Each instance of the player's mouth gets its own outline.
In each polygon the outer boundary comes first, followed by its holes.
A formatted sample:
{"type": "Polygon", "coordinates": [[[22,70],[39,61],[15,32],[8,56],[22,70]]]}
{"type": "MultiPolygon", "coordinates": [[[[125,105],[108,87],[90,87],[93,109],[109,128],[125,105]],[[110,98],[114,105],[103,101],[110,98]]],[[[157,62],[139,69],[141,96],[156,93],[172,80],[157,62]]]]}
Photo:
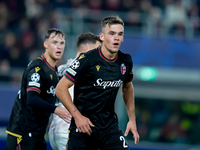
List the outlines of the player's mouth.
{"type": "Polygon", "coordinates": [[[63,53],[61,51],[57,51],[56,54],[56,56],[59,56],[63,53]]]}
{"type": "Polygon", "coordinates": [[[119,46],[119,43],[114,43],[113,45],[115,48],[119,46]]]}

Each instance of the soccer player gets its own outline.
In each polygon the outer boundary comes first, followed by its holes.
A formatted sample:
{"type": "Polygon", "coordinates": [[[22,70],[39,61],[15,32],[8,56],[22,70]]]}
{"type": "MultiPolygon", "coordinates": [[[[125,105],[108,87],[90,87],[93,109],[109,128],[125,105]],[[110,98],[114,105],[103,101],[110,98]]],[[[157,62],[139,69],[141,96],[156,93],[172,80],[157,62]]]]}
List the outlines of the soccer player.
{"type": "Polygon", "coordinates": [[[103,19],[101,23],[102,29],[102,33],[100,33],[100,38],[102,41],[102,46],[81,55],[75,60],[71,64],[62,78],[57,85],[56,90],[56,95],[63,104],[70,112],[72,116],[68,145],[68,150],[93,150],[97,149],[108,150],[128,150],[129,148],[124,136],[127,136],[130,130],[133,134],[133,137],[137,145],[139,141],[139,135],[137,131],[134,106],[134,94],[132,82],[133,75],[132,72],[132,60],[131,56],[120,51],[119,48],[123,41],[124,33],[124,22],[117,16],[111,16],[103,19]],[[127,111],[129,119],[124,135],[118,125],[118,119],[114,109],[114,104],[119,87],[122,87],[122,95],[127,111]],[[75,84],[74,89],[74,103],[73,103],[68,90],[73,84],[75,84]]]}
{"type": "Polygon", "coordinates": [[[44,135],[48,124],[50,114],[53,113],[57,114],[67,122],[70,122],[71,116],[67,109],[62,107],[56,107],[55,104],[56,101],[55,88],[58,82],[57,70],[56,65],[57,61],[61,59],[64,51],[65,45],[65,39],[66,35],[60,30],[54,28],[50,28],[46,33],[44,42],[45,52],[41,56],[29,63],[23,74],[21,88],[16,97],[7,128],[7,134],[6,150],[46,150],[46,143],[44,139],[44,135]]]}
{"type": "MultiPolygon", "coordinates": [[[[70,125],[71,124],[66,122],[57,115],[55,114],[53,114],[53,118],[49,129],[49,141],[51,146],[53,150],[66,150],[67,143],[69,134],[68,129],[70,125]]],[[[76,43],[77,48],[77,52],[76,57],[77,57],[81,54],[79,53],[84,53],[88,51],[98,47],[101,43],[99,36],[89,32],[81,34],[80,34],[77,39],[77,45],[76,43]]],[[[73,59],[69,59],[69,61],[65,64],[59,66],[58,69],[58,75],[60,79],[64,74],[66,70],[69,66],[73,59]]],[[[72,98],[73,100],[74,91],[73,93],[74,87],[73,85],[69,90],[72,98]]],[[[61,102],[59,102],[55,104],[58,106],[63,107],[64,107],[61,102]]]]}

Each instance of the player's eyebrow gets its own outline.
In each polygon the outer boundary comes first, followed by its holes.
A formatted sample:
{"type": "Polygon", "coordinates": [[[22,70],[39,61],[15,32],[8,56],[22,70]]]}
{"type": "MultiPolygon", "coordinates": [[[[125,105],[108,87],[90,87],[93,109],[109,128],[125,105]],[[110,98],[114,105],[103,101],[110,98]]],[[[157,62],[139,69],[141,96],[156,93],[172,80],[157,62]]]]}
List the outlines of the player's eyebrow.
{"type": "Polygon", "coordinates": [[[123,35],[125,33],[123,31],[119,32],[111,31],[109,31],[109,33],[114,34],[118,34],[123,35]]]}

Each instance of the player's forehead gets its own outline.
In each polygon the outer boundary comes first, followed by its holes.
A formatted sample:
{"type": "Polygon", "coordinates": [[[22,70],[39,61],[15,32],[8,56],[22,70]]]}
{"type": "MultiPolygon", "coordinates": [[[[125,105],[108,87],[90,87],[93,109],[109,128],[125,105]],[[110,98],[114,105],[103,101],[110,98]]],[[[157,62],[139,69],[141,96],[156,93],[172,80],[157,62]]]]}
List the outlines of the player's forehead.
{"type": "Polygon", "coordinates": [[[58,34],[58,37],[65,39],[66,37],[65,33],[60,30],[55,28],[52,28],[48,30],[45,36],[46,41],[47,40],[51,38],[57,37],[58,34]]]}
{"type": "Polygon", "coordinates": [[[58,34],[54,33],[51,33],[49,37],[50,40],[60,40],[64,41],[65,39],[63,35],[59,33],[58,34]]]}
{"type": "Polygon", "coordinates": [[[124,32],[124,27],[120,24],[115,24],[109,25],[107,24],[105,28],[105,31],[110,32],[124,32]]]}

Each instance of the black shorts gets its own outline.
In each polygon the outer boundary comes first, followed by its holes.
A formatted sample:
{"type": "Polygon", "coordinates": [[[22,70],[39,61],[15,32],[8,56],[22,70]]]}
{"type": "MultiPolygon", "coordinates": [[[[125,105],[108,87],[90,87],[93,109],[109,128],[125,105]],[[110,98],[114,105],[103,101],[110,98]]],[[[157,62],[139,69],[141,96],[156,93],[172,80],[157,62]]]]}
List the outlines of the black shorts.
{"type": "Polygon", "coordinates": [[[6,150],[17,150],[15,149],[19,150],[17,149],[24,150],[46,150],[46,142],[45,140],[41,141],[35,140],[27,136],[23,136],[22,140],[18,146],[17,141],[17,137],[13,136],[8,134],[7,137],[6,146],[6,150]]]}
{"type": "Polygon", "coordinates": [[[68,145],[68,150],[98,150],[96,149],[103,150],[129,150],[128,144],[127,143],[125,139],[121,130],[117,127],[116,127],[106,132],[101,134],[97,133],[92,133],[90,137],[89,135],[81,133],[80,133],[75,129],[70,130],[68,145]]]}

